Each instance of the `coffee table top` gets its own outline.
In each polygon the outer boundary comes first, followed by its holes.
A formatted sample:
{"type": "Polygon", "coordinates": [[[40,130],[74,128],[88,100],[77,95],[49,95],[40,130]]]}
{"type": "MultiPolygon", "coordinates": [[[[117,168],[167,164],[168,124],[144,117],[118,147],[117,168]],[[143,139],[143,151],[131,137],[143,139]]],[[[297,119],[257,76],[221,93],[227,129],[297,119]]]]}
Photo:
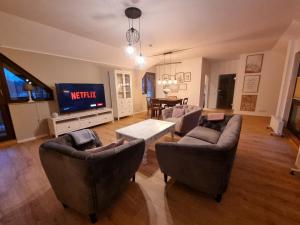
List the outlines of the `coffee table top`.
{"type": "Polygon", "coordinates": [[[147,119],[147,120],[136,123],[116,130],[116,133],[130,137],[137,139],[140,138],[147,140],[165,131],[175,127],[175,123],[171,122],[164,121],[152,119],[147,119]]]}

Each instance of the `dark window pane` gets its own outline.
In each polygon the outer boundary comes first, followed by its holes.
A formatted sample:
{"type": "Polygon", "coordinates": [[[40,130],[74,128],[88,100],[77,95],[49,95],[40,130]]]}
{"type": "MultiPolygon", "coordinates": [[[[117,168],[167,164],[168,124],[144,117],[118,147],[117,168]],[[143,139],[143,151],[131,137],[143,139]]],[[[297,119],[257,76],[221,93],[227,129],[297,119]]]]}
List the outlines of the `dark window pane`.
{"type": "Polygon", "coordinates": [[[8,88],[10,97],[10,100],[24,100],[28,99],[28,92],[24,90],[24,86],[26,82],[21,78],[17,75],[12,72],[6,68],[4,68],[4,72],[8,88]]]}
{"type": "Polygon", "coordinates": [[[48,99],[52,98],[51,97],[50,93],[46,91],[43,87],[39,86],[34,86],[34,90],[32,92],[32,98],[36,100],[48,99]]]}
{"type": "MultiPolygon", "coordinates": [[[[15,100],[27,100],[29,99],[28,95],[28,91],[24,91],[24,86],[26,83],[25,78],[23,78],[6,68],[4,68],[4,72],[9,92],[10,100],[14,101],[15,100]]],[[[46,100],[51,99],[51,93],[48,91],[42,86],[37,86],[33,84],[33,89],[31,92],[32,99],[37,100],[46,100]]],[[[27,81],[29,81],[28,78],[27,81]]]]}
{"type": "Polygon", "coordinates": [[[6,129],[3,118],[2,113],[0,110],[0,137],[6,136],[7,134],[6,129]]]}

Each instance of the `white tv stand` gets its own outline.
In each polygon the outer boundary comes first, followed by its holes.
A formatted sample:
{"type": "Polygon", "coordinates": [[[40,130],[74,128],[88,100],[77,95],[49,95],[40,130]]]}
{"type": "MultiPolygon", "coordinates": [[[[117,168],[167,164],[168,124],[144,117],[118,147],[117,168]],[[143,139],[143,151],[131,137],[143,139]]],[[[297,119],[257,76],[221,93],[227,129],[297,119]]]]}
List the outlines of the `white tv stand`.
{"type": "Polygon", "coordinates": [[[86,128],[113,121],[113,113],[112,109],[108,108],[104,108],[102,109],[98,109],[75,113],[60,115],[58,117],[52,118],[48,118],[48,124],[50,132],[50,135],[54,135],[56,137],[59,135],[78,130],[86,128]]]}

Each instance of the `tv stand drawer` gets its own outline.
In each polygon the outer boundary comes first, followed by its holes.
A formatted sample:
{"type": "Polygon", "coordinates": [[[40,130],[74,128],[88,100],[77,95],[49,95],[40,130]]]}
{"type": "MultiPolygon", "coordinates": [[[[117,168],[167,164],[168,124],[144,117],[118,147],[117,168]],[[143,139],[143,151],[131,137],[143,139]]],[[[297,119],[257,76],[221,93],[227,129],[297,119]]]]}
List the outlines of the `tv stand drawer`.
{"type": "Polygon", "coordinates": [[[80,126],[83,128],[89,127],[97,125],[101,123],[99,116],[93,116],[95,117],[85,118],[80,120],[80,126]]]}
{"type": "Polygon", "coordinates": [[[74,131],[80,129],[80,124],[78,120],[70,120],[72,121],[67,121],[59,123],[56,124],[56,128],[58,135],[61,134],[62,134],[74,131]]]}

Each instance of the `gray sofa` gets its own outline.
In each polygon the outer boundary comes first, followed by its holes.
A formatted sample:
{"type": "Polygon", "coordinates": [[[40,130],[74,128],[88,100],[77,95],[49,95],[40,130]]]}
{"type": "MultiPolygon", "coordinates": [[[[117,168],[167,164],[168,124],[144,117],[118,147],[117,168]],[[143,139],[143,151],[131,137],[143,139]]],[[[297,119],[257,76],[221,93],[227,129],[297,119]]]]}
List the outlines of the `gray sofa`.
{"type": "Polygon", "coordinates": [[[175,130],[179,135],[183,135],[185,134],[194,128],[198,125],[202,110],[201,108],[197,106],[187,105],[179,105],[181,106],[176,106],[162,110],[162,119],[166,121],[173,122],[177,125],[175,125],[175,130]],[[172,117],[173,109],[175,108],[183,108],[187,111],[186,112],[182,117],[176,118],[172,117]]]}
{"type": "Polygon", "coordinates": [[[219,128],[217,129],[213,129],[203,126],[198,126],[192,130],[177,143],[156,143],[156,151],[157,157],[161,171],[164,173],[165,181],[166,183],[169,175],[176,180],[200,191],[213,195],[216,201],[220,202],[222,198],[222,194],[226,191],[234,160],[241,130],[242,118],[240,115],[234,115],[233,117],[228,119],[228,123],[221,122],[213,122],[221,124],[221,126],[214,126],[219,128]]]}
{"type": "MultiPolygon", "coordinates": [[[[96,214],[110,205],[112,201],[118,196],[131,178],[134,180],[135,174],[142,160],[145,146],[144,140],[141,139],[129,142],[117,147],[97,153],[92,153],[75,149],[74,143],[69,135],[64,136],[48,141],[40,146],[40,157],[42,165],[58,200],[62,203],[64,207],[69,207],[81,213],[88,215],[93,223],[97,221],[96,214]]],[[[88,146],[84,146],[88,148],[102,145],[98,138],[88,146]]]]}

